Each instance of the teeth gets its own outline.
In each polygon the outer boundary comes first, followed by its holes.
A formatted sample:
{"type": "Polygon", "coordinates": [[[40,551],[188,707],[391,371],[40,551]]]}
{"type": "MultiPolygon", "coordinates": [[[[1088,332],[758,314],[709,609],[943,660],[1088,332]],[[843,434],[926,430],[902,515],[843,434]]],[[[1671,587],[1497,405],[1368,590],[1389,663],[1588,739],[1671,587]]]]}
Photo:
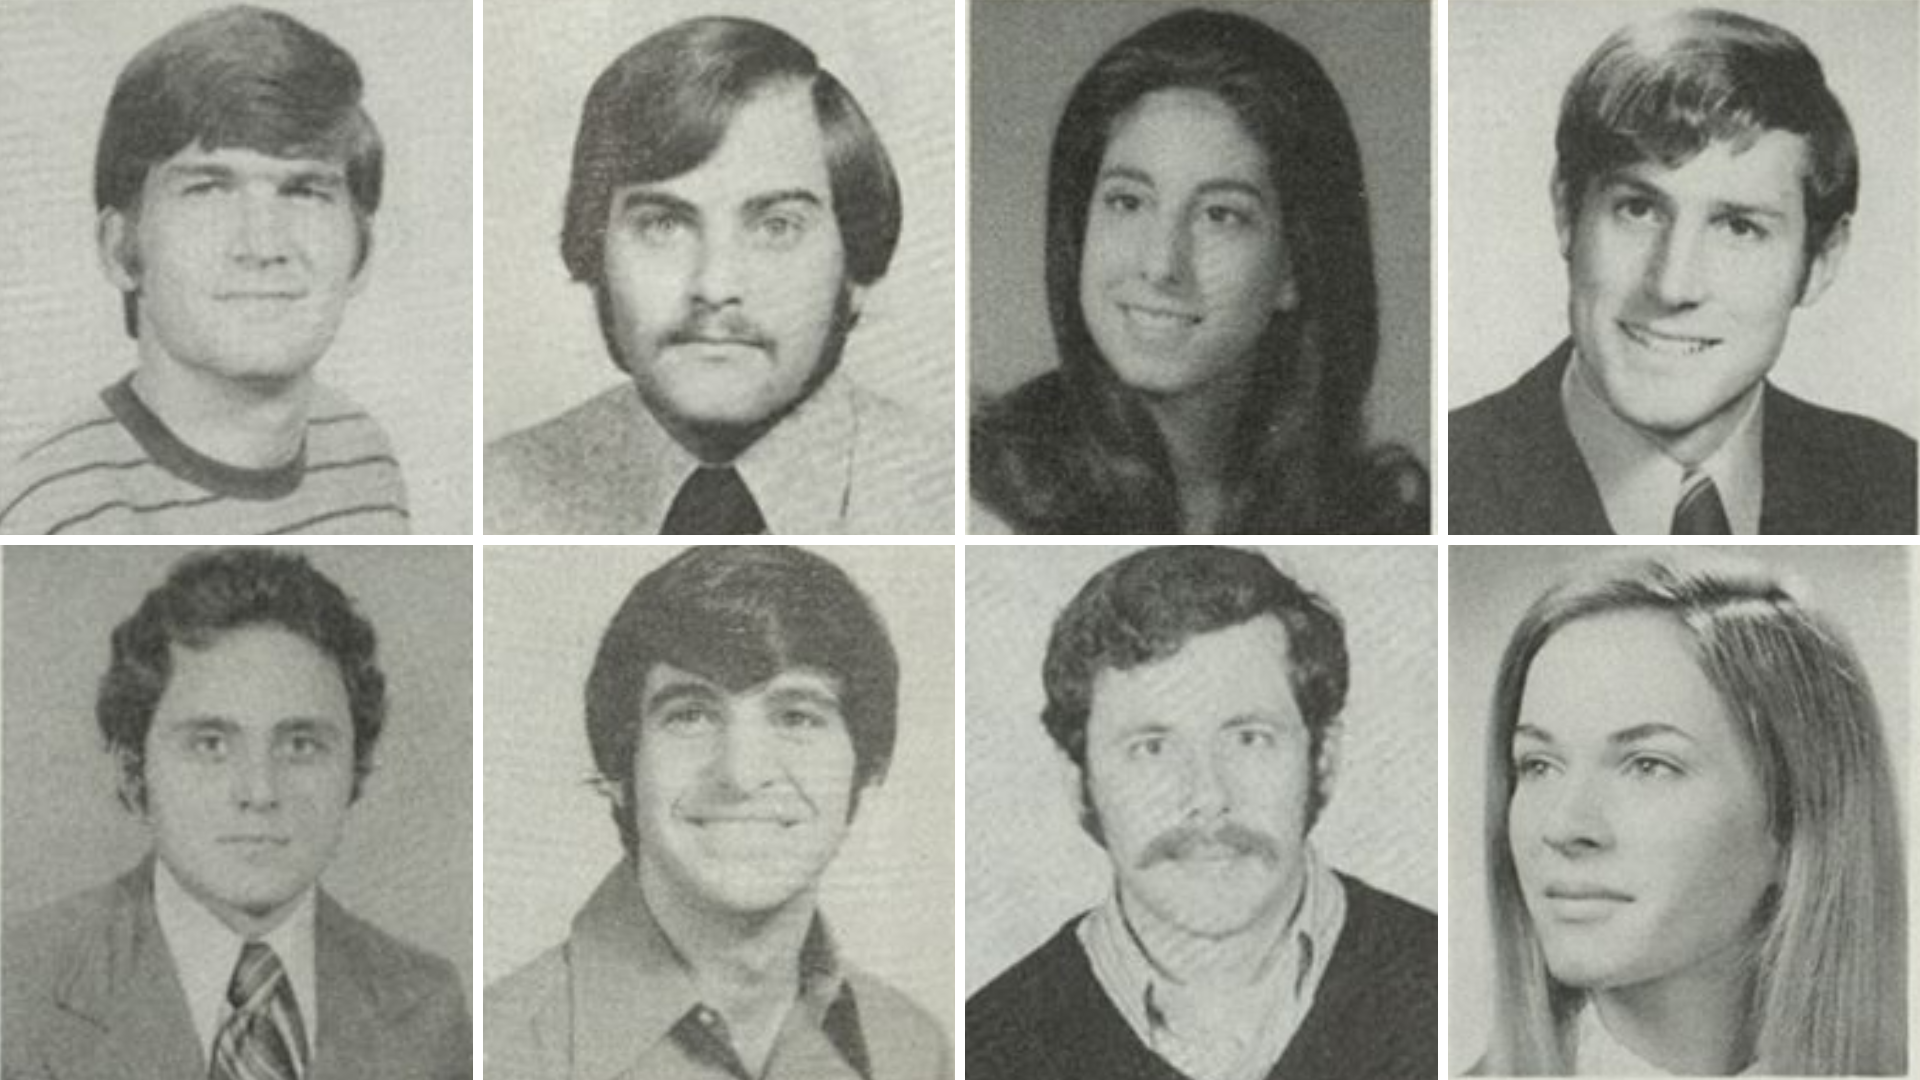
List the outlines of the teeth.
{"type": "Polygon", "coordinates": [[[1693,356],[1712,347],[1718,342],[1710,339],[1662,335],[1643,328],[1623,324],[1622,328],[1629,337],[1644,348],[1667,356],[1693,356]]]}
{"type": "Polygon", "coordinates": [[[1191,325],[1198,320],[1182,314],[1153,311],[1136,307],[1129,307],[1125,309],[1129,318],[1138,325],[1148,330],[1167,331],[1191,325]]]}

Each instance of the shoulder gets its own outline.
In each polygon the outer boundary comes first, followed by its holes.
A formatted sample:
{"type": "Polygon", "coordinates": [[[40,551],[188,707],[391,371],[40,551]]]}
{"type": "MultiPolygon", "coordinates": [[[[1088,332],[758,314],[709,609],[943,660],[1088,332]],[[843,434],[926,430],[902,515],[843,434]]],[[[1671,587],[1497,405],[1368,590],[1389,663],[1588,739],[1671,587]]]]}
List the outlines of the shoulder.
{"type": "Polygon", "coordinates": [[[1057,371],[1040,375],[1001,397],[975,406],[969,450],[971,493],[977,506],[990,512],[1012,532],[1070,531],[1062,524],[1077,514],[1083,487],[1072,480],[1070,406],[1064,381],[1057,371]]]}
{"type": "Polygon", "coordinates": [[[1392,946],[1423,946],[1430,950],[1437,945],[1437,918],[1431,911],[1378,889],[1355,877],[1341,873],[1336,875],[1342,884],[1348,901],[1348,925],[1362,932],[1371,939],[1392,946]]]}
{"type": "Polygon", "coordinates": [[[367,410],[344,393],[324,384],[316,384],[308,422],[309,437],[316,443],[356,448],[362,451],[382,453],[391,458],[393,454],[391,442],[385,430],[367,410]]]}
{"type": "Polygon", "coordinates": [[[856,967],[848,966],[845,974],[857,1005],[862,1035],[867,1045],[874,1080],[926,1080],[952,1074],[952,1048],[943,1025],[929,1012],[890,985],[856,967]]]}
{"type": "Polygon", "coordinates": [[[1451,412],[1448,418],[1449,453],[1451,460],[1482,455],[1505,458],[1523,452],[1527,444],[1534,441],[1539,426],[1558,415],[1558,383],[1570,353],[1564,344],[1510,385],[1451,412]]]}
{"type": "Polygon", "coordinates": [[[849,394],[855,425],[853,494],[874,531],[905,533],[952,533],[952,495],[955,469],[950,434],[951,420],[924,414],[849,381],[849,394]]]}
{"type": "Polygon", "coordinates": [[[87,406],[75,411],[30,442],[25,450],[0,473],[0,532],[16,534],[44,534],[53,532],[70,518],[114,497],[130,472],[150,467],[150,460],[97,394],[87,406]]]}
{"type": "MultiPolygon", "coordinates": [[[[1113,1014],[1074,931],[1081,917],[1075,917],[1044,943],[969,996],[965,1007],[967,1075],[975,1080],[1041,1080],[1074,1073],[1065,1063],[1084,1053],[1110,1059],[1115,1052],[1113,1024],[1125,1025],[1113,1014]]],[[[1079,1063],[1082,1068],[1097,1071],[1098,1066],[1090,1059],[1079,1063]]]]}
{"type": "Polygon", "coordinates": [[[0,936],[0,952],[4,952],[4,990],[0,992],[0,1000],[10,1007],[23,997],[43,997],[68,974],[90,959],[104,959],[112,939],[130,930],[141,903],[138,886],[128,876],[59,899],[8,919],[0,936]]]}
{"type": "Polygon", "coordinates": [[[316,924],[316,948],[334,953],[343,969],[375,995],[383,1014],[391,1018],[422,1010],[452,1006],[464,1014],[465,995],[458,971],[450,961],[404,941],[340,906],[323,892],[316,924]]]}
{"type": "Polygon", "coordinates": [[[567,947],[559,944],[486,989],[484,996],[486,1074],[506,1078],[532,1078],[566,1074],[569,1053],[568,1042],[571,1030],[571,961],[567,947]]]}
{"type": "Polygon", "coordinates": [[[606,531],[569,520],[585,505],[600,502],[589,490],[605,483],[615,464],[623,462],[634,434],[638,410],[645,408],[631,384],[624,383],[608,389],[558,415],[489,443],[484,451],[486,529],[495,532],[606,531]]]}
{"type": "Polygon", "coordinates": [[[1370,1014],[1399,1014],[1409,1028],[1433,1028],[1437,998],[1437,918],[1431,911],[1381,891],[1351,876],[1338,874],[1348,900],[1347,915],[1323,984],[1334,1000],[1348,1003],[1343,1008],[1370,1014]]]}
{"type": "Polygon", "coordinates": [[[1813,404],[1768,384],[1762,440],[1768,511],[1777,509],[1786,520],[1783,532],[1910,533],[1916,528],[1916,442],[1908,435],[1880,421],[1813,404]]]}

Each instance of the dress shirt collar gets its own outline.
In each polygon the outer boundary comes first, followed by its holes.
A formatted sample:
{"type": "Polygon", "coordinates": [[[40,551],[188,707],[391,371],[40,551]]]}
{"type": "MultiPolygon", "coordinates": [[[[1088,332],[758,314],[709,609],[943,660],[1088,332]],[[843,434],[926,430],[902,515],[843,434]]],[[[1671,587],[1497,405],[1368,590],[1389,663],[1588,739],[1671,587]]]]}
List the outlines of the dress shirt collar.
{"type": "MultiPolygon", "coordinates": [[[[583,1080],[613,1080],[687,1020],[708,1026],[714,1013],[701,1001],[691,968],[647,907],[634,863],[628,858],[616,865],[575,918],[572,926],[575,1020],[572,1034],[575,1075],[583,1080]]],[[[823,920],[816,916],[800,949],[800,1008],[811,1024],[822,1029],[838,1051],[864,1075],[868,1073],[866,1043],[850,1009],[834,1007],[852,998],[835,946],[823,920]]]]}
{"type": "MultiPolygon", "coordinates": [[[[847,375],[835,371],[815,392],[734,460],[710,464],[731,464],[745,481],[772,535],[798,535],[840,532],[850,509],[854,456],[861,420],[847,375]]],[[[637,427],[634,451],[641,456],[643,485],[634,495],[642,509],[644,533],[659,534],[676,493],[702,461],[673,439],[642,400],[635,410],[637,427]]]]}
{"type": "Polygon", "coordinates": [[[1128,922],[1117,890],[1080,922],[1076,934],[1101,987],[1142,1043],[1182,1072],[1199,1080],[1253,1080],[1266,1077],[1284,1052],[1307,1015],[1344,923],[1347,905],[1343,887],[1309,844],[1305,849],[1303,891],[1285,927],[1275,941],[1261,945],[1269,951],[1247,989],[1212,1001],[1175,981],[1146,952],[1128,922]]]}
{"type": "MultiPolygon", "coordinates": [[[[1561,399],[1570,432],[1598,489],[1608,520],[1617,535],[1669,535],[1673,514],[1682,493],[1687,467],[1667,455],[1658,445],[1614,413],[1588,383],[1576,348],[1561,380],[1561,399]]],[[[1734,535],[1753,535],[1759,532],[1763,486],[1761,465],[1764,387],[1756,387],[1729,437],[1698,469],[1714,479],[1734,535]]]]}
{"type": "MultiPolygon", "coordinates": [[[[156,858],[154,890],[156,916],[188,1004],[202,1052],[210,1058],[213,1042],[232,1011],[226,996],[246,938],[236,934],[187,891],[163,861],[156,858]]],[[[315,954],[315,889],[309,886],[290,915],[260,939],[272,948],[291,982],[312,1055],[318,1035],[315,954]]]]}

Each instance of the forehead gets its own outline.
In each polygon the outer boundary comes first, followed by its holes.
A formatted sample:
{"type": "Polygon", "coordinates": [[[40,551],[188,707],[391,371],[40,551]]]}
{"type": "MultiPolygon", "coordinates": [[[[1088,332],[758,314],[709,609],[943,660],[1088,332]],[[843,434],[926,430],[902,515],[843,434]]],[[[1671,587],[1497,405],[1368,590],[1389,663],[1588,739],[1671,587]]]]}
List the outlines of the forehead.
{"type": "Polygon", "coordinates": [[[1529,671],[1522,697],[1519,721],[1560,741],[1604,740],[1612,732],[1656,723],[1673,727],[1702,742],[1718,742],[1735,738],[1725,703],[1702,669],[1685,630],[1672,616],[1650,612],[1617,612],[1581,619],[1561,629],[1539,650],[1529,671]]]}
{"type": "Polygon", "coordinates": [[[791,79],[758,90],[737,108],[715,152],[693,169],[667,179],[616,186],[614,193],[616,207],[621,197],[638,191],[669,195],[693,205],[712,210],[730,209],[748,201],[783,192],[805,192],[824,205],[831,205],[831,189],[824,137],[814,109],[810,84],[791,79]]]}
{"type": "Polygon", "coordinates": [[[1804,213],[1804,185],[1812,165],[1811,148],[1806,137],[1781,130],[1763,131],[1749,143],[1733,140],[1714,141],[1686,161],[1671,167],[1652,160],[1623,165],[1595,178],[1596,185],[1625,182],[1651,188],[1678,202],[1761,207],[1799,216],[1804,213]]]}
{"type": "Polygon", "coordinates": [[[710,677],[664,662],[658,662],[648,670],[642,689],[642,708],[649,709],[684,696],[739,702],[786,697],[800,697],[838,706],[841,698],[841,679],[819,668],[800,666],[783,668],[764,681],[751,686],[729,687],[710,677]]]}
{"type": "Polygon", "coordinates": [[[245,626],[220,633],[203,647],[171,645],[171,673],[154,715],[158,723],[218,719],[243,727],[269,727],[288,718],[347,724],[349,705],[344,679],[336,662],[309,639],[279,626],[245,626]]]}
{"type": "Polygon", "coordinates": [[[1267,153],[1249,134],[1236,113],[1218,95],[1194,89],[1179,88],[1150,91],[1114,120],[1103,156],[1102,171],[1124,168],[1143,171],[1159,183],[1193,187],[1212,180],[1232,180],[1271,190],[1267,153]]]}
{"type": "Polygon", "coordinates": [[[1124,670],[1102,669],[1093,680],[1089,726],[1092,736],[1148,725],[1176,729],[1211,729],[1249,716],[1294,723],[1301,720],[1290,682],[1289,640],[1285,627],[1273,615],[1264,615],[1239,625],[1195,635],[1171,655],[1124,670]]]}

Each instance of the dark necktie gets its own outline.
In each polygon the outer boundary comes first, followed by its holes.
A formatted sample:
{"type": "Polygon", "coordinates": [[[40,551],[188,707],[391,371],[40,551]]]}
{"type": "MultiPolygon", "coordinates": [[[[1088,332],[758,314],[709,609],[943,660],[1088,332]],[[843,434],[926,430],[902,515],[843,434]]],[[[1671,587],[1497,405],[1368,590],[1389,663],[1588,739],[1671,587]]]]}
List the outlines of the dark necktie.
{"type": "Polygon", "coordinates": [[[734,467],[703,466],[697,468],[686,480],[672,503],[662,528],[662,533],[670,535],[748,535],[766,533],[767,525],[750,491],[734,467]]]}
{"type": "Polygon", "coordinates": [[[261,941],[245,943],[228,989],[228,1001],[234,1010],[215,1038],[209,1080],[298,1080],[305,1075],[307,1064],[306,1036],[291,984],[280,961],[271,948],[261,941]]]}
{"type": "Polygon", "coordinates": [[[1674,511],[1670,531],[1673,535],[1730,535],[1732,530],[1716,485],[1710,476],[1703,472],[1688,479],[1689,484],[1674,511]]]}

